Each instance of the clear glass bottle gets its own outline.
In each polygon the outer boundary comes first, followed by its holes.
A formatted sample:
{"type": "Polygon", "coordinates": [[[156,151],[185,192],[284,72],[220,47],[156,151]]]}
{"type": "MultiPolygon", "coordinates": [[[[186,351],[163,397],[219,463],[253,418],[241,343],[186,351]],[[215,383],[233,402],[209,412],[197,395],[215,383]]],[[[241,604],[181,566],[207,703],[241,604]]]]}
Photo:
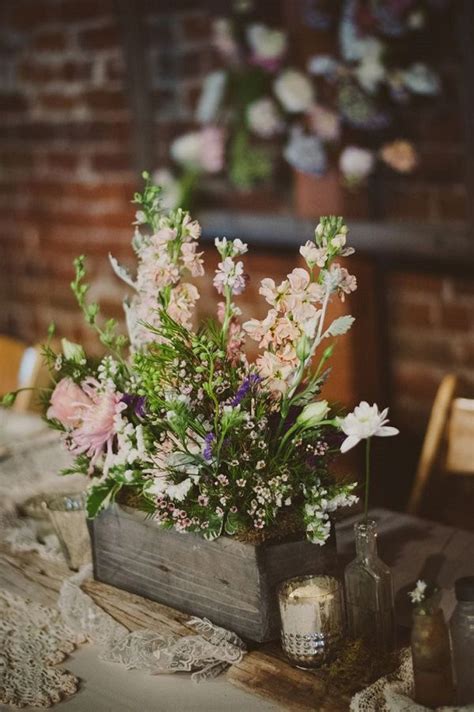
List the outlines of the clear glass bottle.
{"type": "Polygon", "coordinates": [[[359,522],[354,525],[355,535],[356,557],[345,569],[345,581],[347,613],[349,632],[353,638],[364,638],[370,645],[387,652],[393,650],[395,646],[395,624],[392,573],[389,568],[382,562],[377,553],[377,526],[375,521],[369,520],[365,522],[359,522]]]}
{"type": "Polygon", "coordinates": [[[457,703],[462,705],[474,704],[474,576],[458,579],[455,583],[455,588],[457,604],[450,621],[450,628],[452,643],[454,668],[455,672],[457,693],[457,703]]]}
{"type": "Polygon", "coordinates": [[[413,624],[411,636],[411,646],[413,662],[415,697],[415,702],[430,709],[453,704],[454,700],[454,692],[452,664],[448,629],[441,609],[438,608],[432,611],[416,610],[413,616],[413,624]]]}

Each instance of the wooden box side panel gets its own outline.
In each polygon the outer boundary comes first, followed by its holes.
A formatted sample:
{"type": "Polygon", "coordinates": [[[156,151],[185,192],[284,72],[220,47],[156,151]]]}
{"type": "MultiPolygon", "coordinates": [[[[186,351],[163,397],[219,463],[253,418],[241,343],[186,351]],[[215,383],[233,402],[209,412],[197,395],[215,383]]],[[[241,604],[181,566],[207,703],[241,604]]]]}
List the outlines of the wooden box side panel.
{"type": "Polygon", "coordinates": [[[92,523],[94,576],[98,580],[196,615],[208,617],[214,622],[234,630],[245,637],[258,640],[262,634],[262,605],[257,564],[254,546],[229,546],[227,541],[208,542],[194,535],[159,529],[155,523],[138,518],[114,506],[103,512],[92,523]]]}

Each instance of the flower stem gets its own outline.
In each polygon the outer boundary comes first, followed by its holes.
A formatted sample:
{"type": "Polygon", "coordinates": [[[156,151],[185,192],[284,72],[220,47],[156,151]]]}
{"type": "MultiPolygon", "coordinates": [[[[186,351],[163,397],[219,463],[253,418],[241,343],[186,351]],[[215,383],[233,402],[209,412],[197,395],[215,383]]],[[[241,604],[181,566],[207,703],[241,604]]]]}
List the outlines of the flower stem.
{"type": "Polygon", "coordinates": [[[369,436],[366,440],[366,447],[365,480],[365,494],[364,517],[364,521],[367,526],[368,520],[368,511],[369,495],[370,473],[370,447],[371,439],[369,436]]]}

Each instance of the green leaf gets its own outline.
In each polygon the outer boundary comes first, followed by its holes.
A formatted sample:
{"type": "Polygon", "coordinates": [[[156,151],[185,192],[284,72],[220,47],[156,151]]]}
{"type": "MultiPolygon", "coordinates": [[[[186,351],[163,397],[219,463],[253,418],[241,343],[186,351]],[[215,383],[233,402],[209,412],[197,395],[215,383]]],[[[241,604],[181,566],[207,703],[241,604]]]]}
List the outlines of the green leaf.
{"type": "Polygon", "coordinates": [[[226,518],[224,527],[225,533],[231,536],[235,535],[242,527],[242,523],[239,514],[230,512],[226,518]]]}
{"type": "Polygon", "coordinates": [[[4,395],[1,401],[1,406],[7,408],[11,407],[14,403],[16,399],[17,393],[13,392],[9,392],[4,395]]]}
{"type": "Polygon", "coordinates": [[[345,334],[351,327],[355,319],[350,315],[346,315],[338,318],[334,320],[328,328],[327,333],[333,336],[337,336],[345,334]]]}
{"type": "Polygon", "coordinates": [[[93,486],[89,492],[87,502],[87,512],[88,518],[95,518],[99,512],[107,506],[120,487],[115,481],[109,480],[99,485],[93,486]]]}

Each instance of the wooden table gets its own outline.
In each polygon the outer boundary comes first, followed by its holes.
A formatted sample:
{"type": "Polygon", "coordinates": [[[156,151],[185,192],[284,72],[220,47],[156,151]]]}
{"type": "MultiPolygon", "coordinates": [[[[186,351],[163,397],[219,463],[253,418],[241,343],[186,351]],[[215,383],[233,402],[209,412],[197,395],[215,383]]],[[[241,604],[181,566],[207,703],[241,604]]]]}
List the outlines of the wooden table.
{"type": "MultiPolygon", "coordinates": [[[[156,697],[152,710],[201,710],[221,712],[240,709],[252,712],[268,710],[318,710],[322,712],[341,712],[348,709],[349,698],[327,692],[319,674],[294,669],[285,662],[277,645],[269,643],[247,654],[241,663],[229,669],[220,684],[207,683],[215,695],[216,705],[204,701],[205,687],[199,686],[199,695],[189,677],[177,676],[167,678],[166,684],[182,692],[188,684],[190,706],[160,698],[160,678],[146,678],[137,672],[126,672],[118,667],[96,662],[94,712],[136,710],[147,712],[150,707],[143,703],[144,686],[156,685],[156,697]],[[106,694],[114,679],[122,681],[127,691],[127,699],[115,699],[113,706],[106,694]],[[240,688],[253,696],[235,697],[236,691],[229,686],[240,688]]],[[[379,549],[385,562],[393,568],[398,620],[403,624],[409,623],[410,607],[406,594],[418,578],[424,578],[444,588],[451,588],[457,577],[474,574],[474,534],[386,510],[373,510],[371,514],[379,523],[379,549]]],[[[64,565],[46,561],[31,553],[12,555],[6,545],[0,543],[0,587],[54,607],[61,582],[71,574],[64,565]]],[[[84,588],[105,610],[130,629],[145,628],[168,630],[186,635],[191,631],[185,624],[189,616],[164,606],[96,582],[85,583],[84,588]]],[[[354,517],[337,524],[338,544],[342,564],[354,556],[352,528],[354,517]]],[[[85,678],[85,690],[60,705],[74,709],[91,709],[91,683],[85,678]],[[81,695],[85,697],[81,708],[81,695]]]]}

